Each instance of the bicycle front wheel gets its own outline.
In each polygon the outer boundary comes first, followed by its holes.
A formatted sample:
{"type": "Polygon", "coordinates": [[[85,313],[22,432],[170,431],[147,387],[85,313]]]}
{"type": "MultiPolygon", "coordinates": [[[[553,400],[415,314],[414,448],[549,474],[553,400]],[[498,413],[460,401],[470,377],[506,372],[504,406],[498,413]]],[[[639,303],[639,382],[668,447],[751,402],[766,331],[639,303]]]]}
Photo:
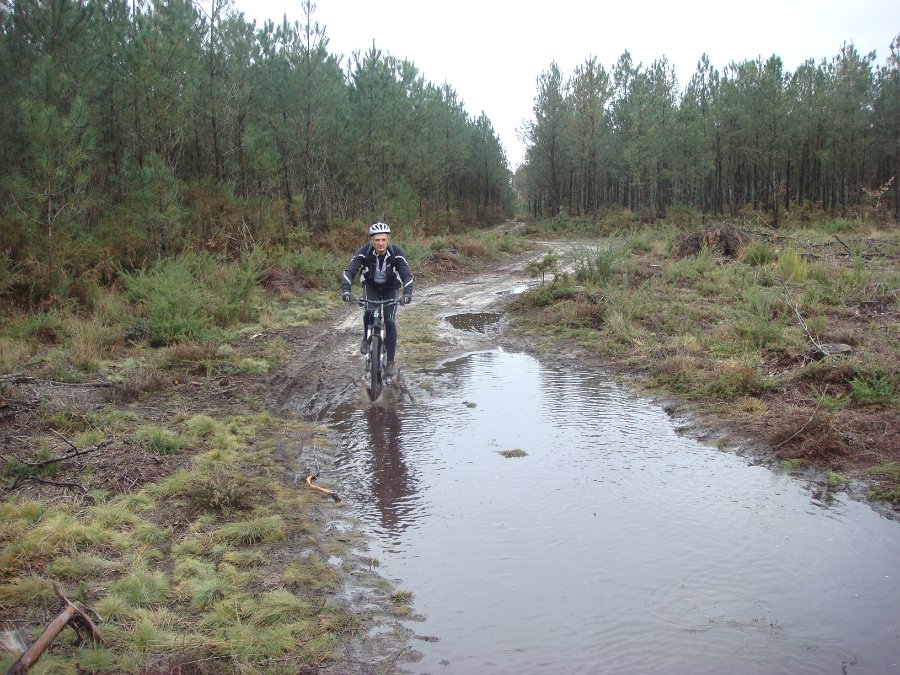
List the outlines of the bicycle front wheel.
{"type": "Polygon", "coordinates": [[[378,334],[371,335],[370,354],[370,386],[369,391],[371,400],[376,400],[380,394],[381,388],[381,374],[382,352],[383,348],[381,338],[378,334]]]}

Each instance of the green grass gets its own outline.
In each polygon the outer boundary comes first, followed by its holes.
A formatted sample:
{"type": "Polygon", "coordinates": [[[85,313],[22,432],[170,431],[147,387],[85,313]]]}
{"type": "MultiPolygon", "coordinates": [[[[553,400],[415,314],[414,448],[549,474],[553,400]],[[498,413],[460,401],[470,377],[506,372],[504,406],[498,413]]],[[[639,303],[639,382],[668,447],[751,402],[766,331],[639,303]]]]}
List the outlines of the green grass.
{"type": "Polygon", "coordinates": [[[252,611],[250,621],[254,626],[274,626],[292,623],[310,616],[313,612],[312,608],[309,602],[284,589],[268,592],[259,599],[252,611]]]}
{"type": "Polygon", "coordinates": [[[867,469],[865,473],[869,476],[875,478],[877,482],[866,495],[870,499],[880,501],[885,501],[895,504],[900,504],[900,462],[894,461],[890,461],[883,464],[867,469]]]}
{"type": "Polygon", "coordinates": [[[777,259],[777,253],[774,247],[763,241],[757,241],[751,243],[747,248],[744,254],[745,261],[750,265],[756,267],[765,267],[777,259]]]}
{"type": "Polygon", "coordinates": [[[777,263],[777,271],[780,278],[785,282],[800,283],[806,281],[808,274],[807,264],[799,252],[791,248],[787,248],[779,253],[777,263]]]}
{"type": "Polygon", "coordinates": [[[895,373],[886,372],[881,366],[858,367],[854,377],[849,382],[855,400],[859,405],[868,406],[895,406],[900,400],[900,377],[895,373]]]}
{"type": "Polygon", "coordinates": [[[575,267],[575,278],[577,282],[599,285],[603,285],[609,282],[617,274],[626,270],[627,264],[627,257],[625,251],[617,246],[611,244],[606,246],[588,247],[579,247],[574,251],[575,267]]]}
{"type": "Polygon", "coordinates": [[[830,488],[835,488],[846,485],[849,481],[848,477],[836,471],[828,470],[825,475],[826,483],[830,488]]]}
{"type": "Polygon", "coordinates": [[[128,606],[132,608],[156,604],[164,601],[171,589],[171,584],[164,572],[150,568],[143,564],[136,566],[130,573],[114,581],[110,587],[110,592],[118,597],[128,606]]]}
{"type": "Polygon", "coordinates": [[[36,575],[14,578],[0,585],[0,608],[5,610],[17,606],[45,605],[54,601],[57,597],[55,590],[50,582],[36,575]]]}
{"type": "Polygon", "coordinates": [[[95,577],[104,577],[122,570],[122,563],[106,559],[90,553],[77,553],[70,556],[60,556],[54,559],[48,568],[51,574],[60,579],[73,582],[95,577]]]}
{"type": "Polygon", "coordinates": [[[335,589],[340,583],[340,576],[335,568],[322,560],[317,556],[309,556],[300,563],[296,562],[288,565],[285,571],[284,578],[287,583],[295,584],[304,589],[312,589],[320,591],[335,589]]]}
{"type": "Polygon", "coordinates": [[[176,455],[184,446],[184,441],[175,432],[153,425],[144,425],[137,430],[135,437],[137,441],[145,443],[150,450],[159,455],[176,455]]]}
{"type": "Polygon", "coordinates": [[[246,546],[265,541],[269,541],[283,538],[285,533],[285,524],[282,516],[263,516],[253,519],[229,523],[215,531],[214,536],[218,539],[229,544],[246,546]]]}

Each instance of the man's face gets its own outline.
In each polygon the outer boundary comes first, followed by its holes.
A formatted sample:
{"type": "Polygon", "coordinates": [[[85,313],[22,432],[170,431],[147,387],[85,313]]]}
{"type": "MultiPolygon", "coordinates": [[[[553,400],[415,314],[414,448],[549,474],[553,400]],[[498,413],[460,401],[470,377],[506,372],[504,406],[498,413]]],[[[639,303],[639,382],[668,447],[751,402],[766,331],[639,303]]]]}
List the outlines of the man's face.
{"type": "Polygon", "coordinates": [[[376,252],[378,255],[382,255],[386,251],[388,244],[388,240],[389,238],[387,234],[377,234],[372,236],[372,242],[376,252]]]}

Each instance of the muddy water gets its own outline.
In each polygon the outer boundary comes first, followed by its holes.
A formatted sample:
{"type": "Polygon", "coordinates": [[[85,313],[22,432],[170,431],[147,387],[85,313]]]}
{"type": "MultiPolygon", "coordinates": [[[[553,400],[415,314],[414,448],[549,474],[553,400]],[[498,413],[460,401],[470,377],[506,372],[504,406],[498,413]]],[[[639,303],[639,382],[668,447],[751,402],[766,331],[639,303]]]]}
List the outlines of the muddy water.
{"type": "Polygon", "coordinates": [[[900,655],[900,524],[883,518],[864,505],[838,496],[825,501],[808,484],[678,434],[665,412],[647,400],[633,397],[602,375],[545,367],[528,355],[485,350],[413,377],[436,393],[399,406],[349,404],[334,411],[332,420],[342,431],[345,451],[336,469],[345,498],[373,534],[372,555],[381,561],[380,571],[414,594],[415,611],[423,617],[407,626],[423,639],[412,640],[422,659],[403,668],[420,673],[897,673],[900,655]]]}

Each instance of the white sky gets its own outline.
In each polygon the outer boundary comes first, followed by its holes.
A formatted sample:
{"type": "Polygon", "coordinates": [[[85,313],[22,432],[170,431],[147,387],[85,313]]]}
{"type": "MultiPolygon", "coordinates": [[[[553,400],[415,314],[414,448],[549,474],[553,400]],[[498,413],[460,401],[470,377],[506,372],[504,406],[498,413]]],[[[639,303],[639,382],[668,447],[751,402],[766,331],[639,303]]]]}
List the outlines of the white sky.
{"type": "MultiPolygon", "coordinates": [[[[779,55],[789,72],[810,57],[817,62],[837,55],[843,42],[853,42],[859,52],[877,51],[876,66],[885,62],[892,39],[900,33],[900,0],[758,0],[738,3],[725,0],[516,0],[317,0],[313,20],[325,27],[331,54],[344,55],[345,66],[352,51],[369,49],[373,43],[381,51],[414,63],[424,78],[437,85],[449,82],[473,118],[485,111],[505,149],[512,169],[524,160],[524,148],[516,134],[526,120],[531,120],[537,79],[555,60],[564,78],[572,76],[576,67],[592,55],[610,72],[621,54],[629,49],[634,63],[648,65],[665,55],[675,68],[680,88],[689,81],[703,52],[708,54],[712,65],[721,71],[731,62],[779,55]]],[[[259,25],[266,19],[304,22],[300,0],[234,0],[234,7],[259,25]]]]}

